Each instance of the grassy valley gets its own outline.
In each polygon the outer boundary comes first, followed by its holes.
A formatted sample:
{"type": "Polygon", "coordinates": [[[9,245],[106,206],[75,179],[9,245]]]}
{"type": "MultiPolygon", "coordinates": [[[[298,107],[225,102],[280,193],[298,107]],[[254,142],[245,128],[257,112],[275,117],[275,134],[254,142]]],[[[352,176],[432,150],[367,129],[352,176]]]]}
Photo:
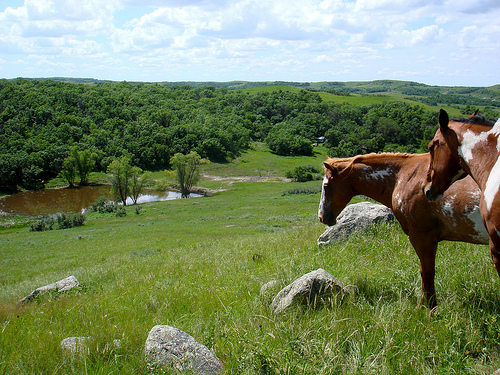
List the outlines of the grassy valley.
{"type": "MultiPolygon", "coordinates": [[[[318,148],[313,156],[284,157],[271,154],[264,144],[260,143],[229,163],[204,165],[201,185],[218,191],[211,197],[148,203],[139,214],[129,205],[126,217],[91,213],[82,227],[44,232],[30,232],[27,224],[0,228],[0,374],[148,374],[144,358],[144,344],[149,331],[155,324],[168,324],[183,330],[214,351],[223,363],[226,374],[490,374],[500,367],[500,310],[499,281],[489,258],[487,247],[460,243],[442,243],[439,247],[437,274],[438,307],[432,312],[419,307],[420,289],[419,263],[414,251],[397,223],[375,227],[368,233],[351,237],[347,242],[325,248],[318,248],[315,241],[325,228],[316,218],[320,194],[291,194],[299,188],[319,191],[320,181],[301,183],[285,181],[284,172],[298,165],[320,166],[326,151],[318,148]],[[320,309],[294,308],[282,315],[272,315],[268,304],[280,288],[306,273],[323,267],[351,289],[352,295],[341,304],[335,301],[320,309]],[[42,295],[29,305],[16,309],[16,302],[36,288],[56,281],[74,274],[82,285],[78,290],[66,293],[42,295]],[[82,357],[62,354],[60,340],[70,336],[92,337],[89,354],[82,357]],[[271,280],[281,281],[271,294],[260,295],[260,286],[271,280]],[[118,349],[112,345],[116,338],[123,343],[118,349]]],[[[0,218],[3,223],[13,218],[0,218]]]]}

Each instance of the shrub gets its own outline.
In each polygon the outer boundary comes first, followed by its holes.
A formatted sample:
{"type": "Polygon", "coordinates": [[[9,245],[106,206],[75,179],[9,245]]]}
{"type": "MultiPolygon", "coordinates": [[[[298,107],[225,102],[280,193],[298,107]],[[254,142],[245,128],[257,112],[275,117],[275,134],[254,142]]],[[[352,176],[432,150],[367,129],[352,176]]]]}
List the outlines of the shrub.
{"type": "Polygon", "coordinates": [[[83,225],[85,220],[85,216],[80,213],[74,214],[67,214],[61,213],[55,220],[53,217],[47,216],[42,217],[41,219],[31,225],[30,231],[46,231],[54,229],[54,225],[55,225],[57,221],[57,229],[66,229],[83,225]]]}
{"type": "Polygon", "coordinates": [[[126,216],[126,212],[125,207],[121,206],[118,206],[116,209],[116,216],[118,217],[122,217],[126,216]]]}
{"type": "Polygon", "coordinates": [[[63,213],[57,217],[58,229],[66,229],[83,225],[85,220],[85,216],[80,213],[69,215],[63,213]]]}
{"type": "Polygon", "coordinates": [[[294,180],[299,182],[303,182],[310,181],[314,179],[314,177],[313,173],[319,173],[319,170],[313,166],[299,166],[294,169],[294,170],[286,172],[286,177],[294,180]]]}
{"type": "Polygon", "coordinates": [[[102,213],[114,213],[116,212],[118,208],[118,204],[115,202],[111,201],[104,196],[100,196],[97,201],[91,205],[90,210],[90,211],[102,213]]]}
{"type": "Polygon", "coordinates": [[[35,223],[31,224],[30,231],[45,231],[52,230],[55,223],[55,221],[52,217],[48,216],[44,216],[39,220],[35,223]]]}
{"type": "Polygon", "coordinates": [[[286,195],[303,194],[313,195],[314,194],[321,193],[321,187],[316,187],[318,188],[301,188],[291,189],[287,191],[288,192],[282,194],[282,196],[286,195]]]}

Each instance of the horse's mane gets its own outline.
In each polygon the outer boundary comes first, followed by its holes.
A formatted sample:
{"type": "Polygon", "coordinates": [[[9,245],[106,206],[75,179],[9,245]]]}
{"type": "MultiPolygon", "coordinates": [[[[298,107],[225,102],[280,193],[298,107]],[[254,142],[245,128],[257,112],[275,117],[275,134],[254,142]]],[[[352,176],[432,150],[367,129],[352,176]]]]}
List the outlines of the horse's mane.
{"type": "Polygon", "coordinates": [[[482,125],[493,126],[495,123],[495,121],[487,118],[482,114],[477,114],[470,117],[451,118],[450,121],[460,122],[464,124],[476,125],[482,125]]]}
{"type": "Polygon", "coordinates": [[[372,159],[393,158],[407,158],[415,154],[403,153],[397,153],[386,152],[382,153],[373,153],[361,155],[357,155],[353,157],[341,158],[328,158],[326,163],[333,167],[336,163],[348,163],[342,170],[342,172],[346,170],[351,168],[355,163],[361,162],[364,160],[369,159],[374,160],[372,159]]]}

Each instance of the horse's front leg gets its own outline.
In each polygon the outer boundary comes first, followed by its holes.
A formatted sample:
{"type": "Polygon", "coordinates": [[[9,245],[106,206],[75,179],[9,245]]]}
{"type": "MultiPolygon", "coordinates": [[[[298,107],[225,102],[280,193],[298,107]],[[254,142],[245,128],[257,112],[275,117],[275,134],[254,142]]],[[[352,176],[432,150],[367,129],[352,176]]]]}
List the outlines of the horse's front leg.
{"type": "Polygon", "coordinates": [[[421,268],[420,272],[422,281],[422,288],[423,294],[421,303],[431,309],[437,305],[434,280],[435,278],[435,262],[437,247],[437,242],[429,238],[429,234],[424,234],[420,233],[416,235],[410,235],[410,241],[419,257],[421,268]]]}

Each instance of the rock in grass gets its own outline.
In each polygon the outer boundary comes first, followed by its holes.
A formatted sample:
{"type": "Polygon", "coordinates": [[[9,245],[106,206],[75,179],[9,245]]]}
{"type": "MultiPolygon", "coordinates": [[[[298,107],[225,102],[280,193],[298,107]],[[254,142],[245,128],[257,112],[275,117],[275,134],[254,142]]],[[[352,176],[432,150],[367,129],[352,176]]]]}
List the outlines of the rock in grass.
{"type": "Polygon", "coordinates": [[[192,371],[196,374],[203,375],[209,375],[222,373],[222,364],[218,358],[205,346],[199,343],[190,335],[176,328],[166,325],[158,325],[153,327],[149,333],[145,346],[145,353],[148,367],[153,368],[159,368],[172,369],[175,371],[192,371]]]}
{"type": "Polygon", "coordinates": [[[39,294],[45,292],[54,290],[60,292],[67,291],[80,285],[78,281],[75,276],[70,276],[54,283],[43,286],[36,289],[27,296],[23,298],[19,301],[17,303],[18,306],[31,301],[39,294]]]}
{"type": "Polygon", "coordinates": [[[338,296],[342,298],[349,293],[336,278],[321,268],[304,275],[292,283],[281,290],[276,296],[271,304],[271,308],[274,313],[280,313],[292,305],[319,306],[329,299],[338,296]]]}
{"type": "Polygon", "coordinates": [[[334,225],[326,228],[323,234],[317,240],[318,246],[330,244],[347,240],[352,233],[356,231],[363,232],[367,231],[373,223],[388,222],[394,220],[394,215],[391,209],[383,205],[366,202],[362,202],[349,205],[337,216],[337,223],[334,225]]]}
{"type": "Polygon", "coordinates": [[[69,353],[78,354],[82,355],[89,354],[89,350],[88,343],[91,339],[90,337],[69,337],[62,340],[60,344],[62,350],[69,353]]]}

